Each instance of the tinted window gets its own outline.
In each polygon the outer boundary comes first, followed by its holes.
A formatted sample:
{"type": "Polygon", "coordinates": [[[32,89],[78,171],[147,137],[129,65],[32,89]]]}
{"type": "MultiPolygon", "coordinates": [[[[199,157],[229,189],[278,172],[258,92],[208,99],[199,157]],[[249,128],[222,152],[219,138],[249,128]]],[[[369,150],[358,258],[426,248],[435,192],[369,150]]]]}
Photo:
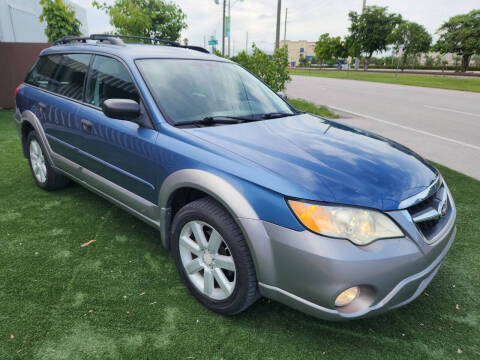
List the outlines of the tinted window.
{"type": "Polygon", "coordinates": [[[26,83],[40,87],[48,90],[52,90],[56,87],[56,83],[54,79],[60,63],[62,58],[61,55],[51,55],[40,57],[27,77],[26,83]]]}
{"type": "Polygon", "coordinates": [[[82,100],[83,86],[84,80],[87,72],[91,55],[85,54],[57,54],[57,55],[41,56],[28,75],[26,81],[29,84],[34,85],[65,96],[78,100],[82,100]]]}
{"type": "Polygon", "coordinates": [[[62,55],[63,59],[54,79],[56,84],[54,91],[62,95],[78,100],[82,100],[83,86],[91,56],[87,54],[66,54],[62,55]]]}
{"type": "Polygon", "coordinates": [[[278,113],[293,114],[288,105],[268,87],[247,71],[236,64],[212,61],[189,60],[149,59],[147,60],[138,60],[137,63],[156,100],[170,119],[177,124],[188,121],[197,120],[213,116],[255,117],[267,113],[278,113]]]}
{"type": "Polygon", "coordinates": [[[139,98],[136,88],[126,68],[118,61],[109,57],[99,56],[95,56],[90,73],[87,86],[85,101],[90,104],[101,107],[104,101],[111,98],[130,99],[134,100],[138,102],[139,98]]]}

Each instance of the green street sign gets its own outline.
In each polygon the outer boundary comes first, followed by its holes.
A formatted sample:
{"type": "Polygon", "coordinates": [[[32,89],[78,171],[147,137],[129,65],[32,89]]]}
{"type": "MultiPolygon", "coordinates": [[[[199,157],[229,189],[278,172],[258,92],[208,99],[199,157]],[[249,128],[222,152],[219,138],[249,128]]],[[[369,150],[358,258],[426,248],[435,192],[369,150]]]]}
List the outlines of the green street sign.
{"type": "Polygon", "coordinates": [[[208,41],[208,45],[218,45],[218,41],[214,39],[212,39],[208,41]]]}
{"type": "Polygon", "coordinates": [[[228,16],[226,16],[225,21],[225,27],[226,37],[230,38],[230,17],[228,16]]]}

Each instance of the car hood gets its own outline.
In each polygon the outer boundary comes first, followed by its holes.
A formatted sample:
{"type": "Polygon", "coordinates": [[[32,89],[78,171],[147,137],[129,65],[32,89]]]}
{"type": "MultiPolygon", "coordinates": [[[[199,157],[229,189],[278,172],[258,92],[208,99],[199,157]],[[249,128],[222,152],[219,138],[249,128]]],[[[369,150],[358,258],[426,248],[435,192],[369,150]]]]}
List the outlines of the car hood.
{"type": "Polygon", "coordinates": [[[259,181],[261,185],[280,192],[285,196],[306,198],[311,200],[371,207],[383,210],[397,210],[400,202],[422,191],[432,184],[438,177],[437,171],[418,155],[405,147],[383,137],[333,121],[306,114],[282,118],[241,124],[199,128],[190,130],[197,136],[215,145],[237,154],[263,167],[274,178],[282,177],[282,184],[289,184],[277,190],[272,185],[279,183],[265,176],[259,181]]]}

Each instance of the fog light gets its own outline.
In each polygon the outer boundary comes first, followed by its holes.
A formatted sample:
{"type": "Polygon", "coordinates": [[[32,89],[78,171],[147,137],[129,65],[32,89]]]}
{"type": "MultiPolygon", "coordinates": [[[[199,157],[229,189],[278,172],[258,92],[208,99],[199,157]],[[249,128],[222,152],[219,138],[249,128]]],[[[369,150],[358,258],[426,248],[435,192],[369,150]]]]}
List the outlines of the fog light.
{"type": "Polygon", "coordinates": [[[357,298],[360,292],[358,287],[356,286],[343,291],[336,299],[335,302],[335,306],[340,307],[345,306],[349,304],[355,299],[357,298]]]}

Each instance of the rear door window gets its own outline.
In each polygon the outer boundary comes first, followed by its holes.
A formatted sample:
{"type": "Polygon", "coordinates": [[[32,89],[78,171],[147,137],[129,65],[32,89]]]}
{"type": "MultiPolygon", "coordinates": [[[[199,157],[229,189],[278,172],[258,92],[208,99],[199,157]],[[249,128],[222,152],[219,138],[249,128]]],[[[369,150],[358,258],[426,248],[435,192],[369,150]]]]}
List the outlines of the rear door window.
{"type": "Polygon", "coordinates": [[[84,81],[88,70],[91,55],[87,54],[65,54],[61,56],[63,59],[55,78],[56,88],[54,91],[59,94],[77,100],[82,100],[83,88],[84,81]]]}
{"type": "Polygon", "coordinates": [[[40,57],[35,65],[28,75],[26,81],[26,83],[48,90],[53,91],[56,89],[57,82],[55,80],[55,75],[58,69],[62,59],[62,55],[49,55],[40,57]]]}
{"type": "Polygon", "coordinates": [[[57,93],[76,100],[82,100],[84,82],[88,69],[91,55],[87,54],[55,54],[55,55],[41,56],[28,75],[26,81],[26,83],[57,93]]]}
{"type": "Polygon", "coordinates": [[[131,99],[139,102],[139,96],[136,88],[130,76],[128,71],[122,63],[115,59],[108,57],[96,55],[92,64],[87,83],[85,98],[86,103],[96,106],[101,107],[104,101],[108,99],[131,99]]]}

